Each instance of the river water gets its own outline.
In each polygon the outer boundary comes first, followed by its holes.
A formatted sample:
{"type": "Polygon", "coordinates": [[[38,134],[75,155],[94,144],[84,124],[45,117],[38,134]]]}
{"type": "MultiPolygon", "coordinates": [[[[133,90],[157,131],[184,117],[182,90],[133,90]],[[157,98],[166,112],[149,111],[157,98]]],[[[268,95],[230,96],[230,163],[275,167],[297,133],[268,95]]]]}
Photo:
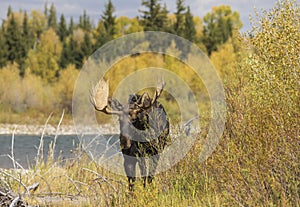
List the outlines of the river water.
{"type": "MultiPolygon", "coordinates": [[[[27,168],[34,165],[36,161],[36,158],[40,144],[41,136],[37,135],[15,135],[14,137],[13,152],[14,158],[23,168],[27,168]]],[[[87,135],[84,137],[78,138],[77,135],[59,135],[56,140],[56,143],[54,153],[54,158],[57,159],[58,157],[63,160],[72,158],[74,157],[73,150],[77,149],[79,145],[82,141],[86,143],[90,140],[95,141],[95,135],[87,135]]],[[[0,168],[13,168],[13,162],[10,156],[12,156],[12,135],[4,135],[0,134],[0,168]]],[[[114,150],[110,152],[110,154],[115,153],[119,150],[118,139],[118,135],[107,135],[98,137],[101,143],[93,146],[97,146],[97,149],[93,149],[100,152],[105,150],[108,145],[112,145],[114,150]]],[[[54,136],[48,136],[43,136],[43,153],[45,161],[49,153],[49,145],[54,142],[54,136]]]]}

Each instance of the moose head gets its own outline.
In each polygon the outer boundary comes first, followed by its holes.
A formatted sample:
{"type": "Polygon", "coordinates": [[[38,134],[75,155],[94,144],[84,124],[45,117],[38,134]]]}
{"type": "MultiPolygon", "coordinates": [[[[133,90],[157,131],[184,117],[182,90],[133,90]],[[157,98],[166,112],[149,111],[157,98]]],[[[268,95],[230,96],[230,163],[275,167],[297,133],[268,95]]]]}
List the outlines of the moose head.
{"type": "Polygon", "coordinates": [[[120,145],[124,159],[124,167],[129,183],[129,187],[132,191],[136,175],[135,174],[135,166],[138,161],[141,172],[141,174],[144,178],[144,186],[146,186],[146,178],[150,183],[155,172],[159,157],[159,153],[165,147],[167,138],[169,134],[169,122],[163,106],[157,100],[160,96],[165,86],[164,80],[161,85],[162,86],[157,87],[152,98],[150,98],[149,94],[146,92],[141,95],[137,94],[130,94],[126,105],[122,105],[117,99],[109,97],[109,82],[102,79],[98,83],[92,90],[90,100],[95,109],[100,112],[111,115],[116,115],[119,117],[120,131],[120,145]],[[147,172],[146,164],[145,160],[146,156],[151,156],[151,163],[149,167],[149,171],[147,172]]]}

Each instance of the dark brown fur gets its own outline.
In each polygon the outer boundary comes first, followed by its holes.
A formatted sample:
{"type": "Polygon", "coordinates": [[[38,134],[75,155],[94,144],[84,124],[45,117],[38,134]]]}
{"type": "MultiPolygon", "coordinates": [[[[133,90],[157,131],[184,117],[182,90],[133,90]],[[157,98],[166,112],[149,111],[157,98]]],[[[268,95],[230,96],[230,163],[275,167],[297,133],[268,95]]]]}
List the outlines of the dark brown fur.
{"type": "Polygon", "coordinates": [[[124,167],[129,183],[129,189],[132,191],[136,177],[136,165],[138,162],[141,174],[144,179],[144,185],[145,187],[147,182],[151,182],[155,173],[159,159],[160,154],[166,145],[169,132],[169,122],[164,107],[157,100],[161,94],[165,85],[163,81],[161,87],[156,88],[154,95],[152,99],[149,96],[147,92],[142,95],[134,94],[129,96],[128,103],[124,106],[115,99],[108,97],[109,93],[109,83],[102,78],[97,85],[91,90],[91,102],[96,110],[107,114],[118,115],[120,126],[120,147],[121,147],[124,159],[124,167]],[[148,170],[146,164],[146,160],[148,160],[149,164],[148,170]]]}
{"type": "MultiPolygon", "coordinates": [[[[137,110],[139,105],[138,101],[142,97],[136,94],[129,97],[128,106],[122,109],[129,112],[119,116],[120,130],[120,143],[124,159],[124,167],[129,183],[129,189],[132,190],[136,179],[136,164],[138,163],[144,182],[145,187],[147,182],[151,184],[159,159],[159,154],[164,148],[167,142],[167,138],[169,134],[169,122],[163,105],[157,101],[150,107],[144,110],[137,110]],[[146,162],[147,157],[149,161],[149,169],[147,169],[146,162]]],[[[111,108],[116,109],[122,105],[115,100],[110,101],[111,108]]]]}

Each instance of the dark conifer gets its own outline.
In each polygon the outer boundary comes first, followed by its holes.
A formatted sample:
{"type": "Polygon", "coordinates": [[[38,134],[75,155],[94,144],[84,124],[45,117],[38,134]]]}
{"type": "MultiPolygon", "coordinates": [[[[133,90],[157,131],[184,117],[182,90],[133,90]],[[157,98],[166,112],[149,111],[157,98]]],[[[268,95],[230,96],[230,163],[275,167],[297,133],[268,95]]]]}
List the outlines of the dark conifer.
{"type": "Polygon", "coordinates": [[[55,31],[56,30],[57,24],[56,8],[55,7],[53,3],[52,2],[50,9],[48,19],[48,27],[52,27],[55,31]]]}
{"type": "Polygon", "coordinates": [[[62,13],[61,15],[58,29],[58,35],[60,39],[60,41],[62,41],[63,42],[67,36],[68,34],[67,26],[64,15],[62,13]]]}

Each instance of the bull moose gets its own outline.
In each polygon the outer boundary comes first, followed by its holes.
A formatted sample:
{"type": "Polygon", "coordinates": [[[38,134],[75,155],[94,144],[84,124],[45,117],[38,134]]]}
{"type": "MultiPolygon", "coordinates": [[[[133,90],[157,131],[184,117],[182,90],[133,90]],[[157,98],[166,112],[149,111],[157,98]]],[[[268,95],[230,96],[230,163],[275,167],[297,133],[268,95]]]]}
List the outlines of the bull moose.
{"type": "Polygon", "coordinates": [[[150,98],[149,94],[146,92],[141,95],[137,94],[131,94],[128,99],[128,103],[122,105],[117,99],[109,97],[109,82],[101,79],[91,92],[91,102],[95,109],[106,114],[117,115],[119,120],[120,130],[120,145],[124,160],[124,167],[128,180],[129,190],[133,190],[135,179],[136,181],[136,164],[138,163],[145,188],[147,183],[151,183],[158,164],[160,154],[163,150],[167,142],[169,133],[169,121],[164,108],[162,104],[157,101],[161,94],[165,85],[164,80],[159,88],[157,87],[152,98],[150,98]],[[146,164],[148,159],[148,170],[146,164]]]}

